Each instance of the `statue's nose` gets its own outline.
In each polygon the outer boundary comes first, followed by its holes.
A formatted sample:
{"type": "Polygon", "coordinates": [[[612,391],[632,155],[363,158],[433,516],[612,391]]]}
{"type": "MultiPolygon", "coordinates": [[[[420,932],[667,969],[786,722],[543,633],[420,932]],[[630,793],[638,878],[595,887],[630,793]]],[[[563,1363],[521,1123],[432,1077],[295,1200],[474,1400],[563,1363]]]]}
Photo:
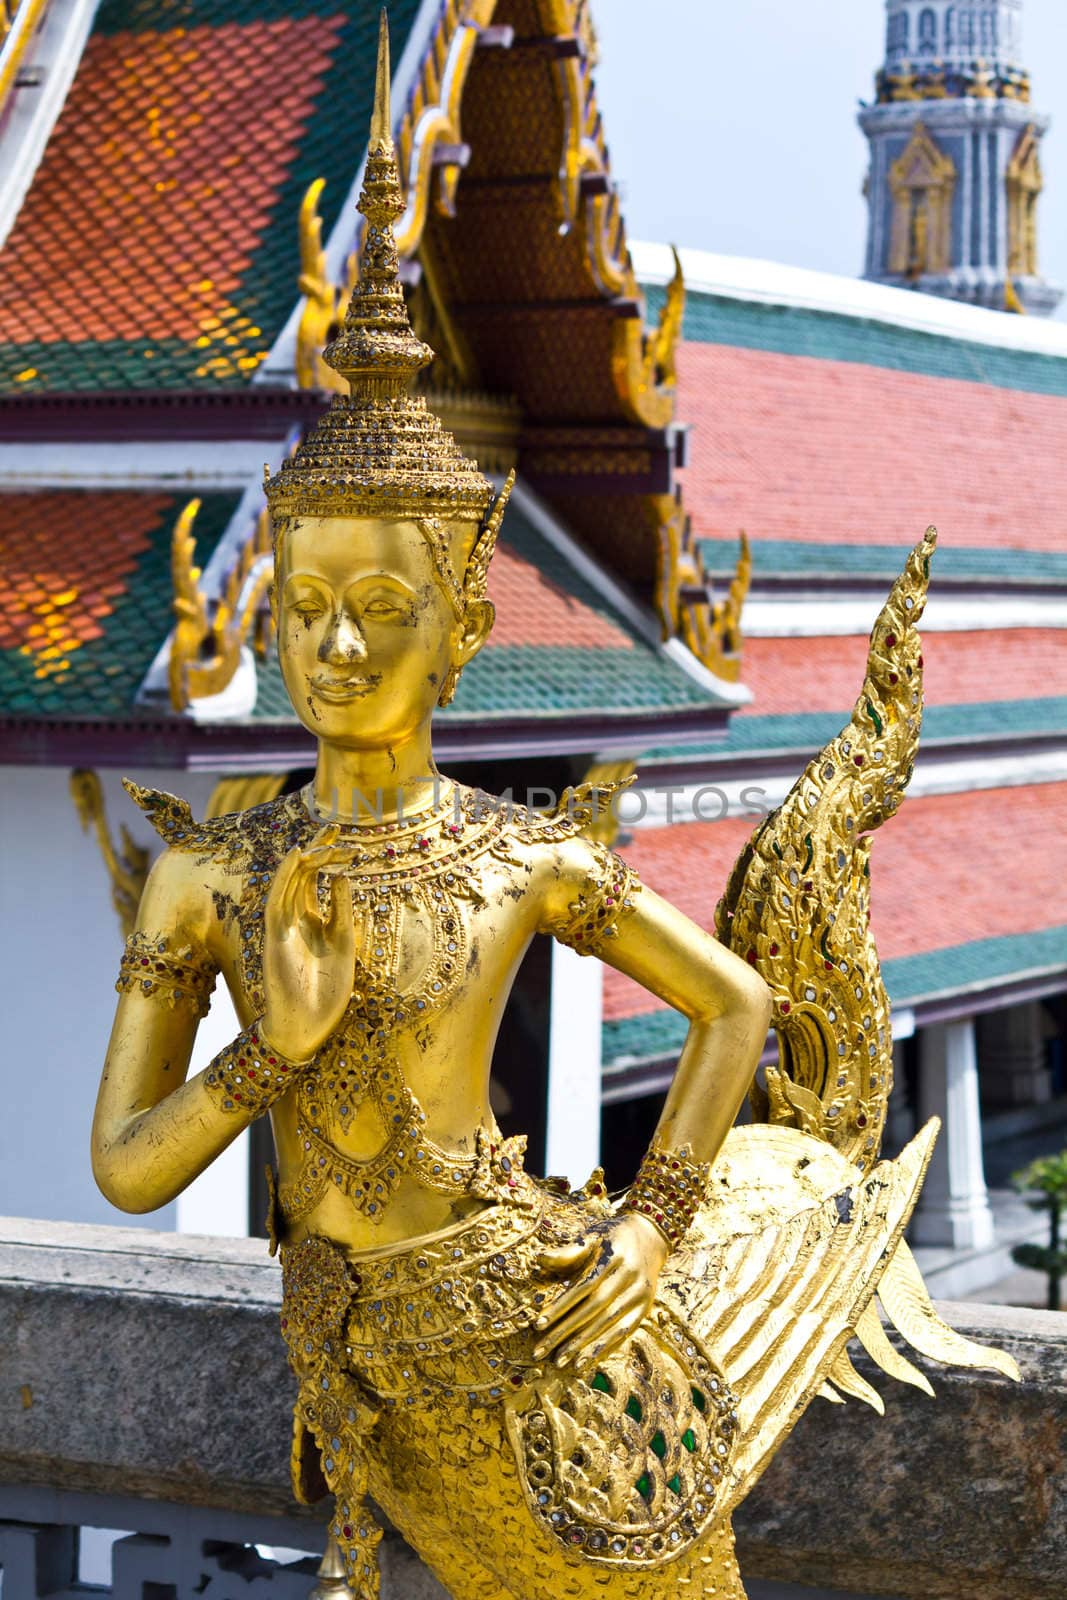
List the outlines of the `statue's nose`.
{"type": "Polygon", "coordinates": [[[319,659],[328,664],[345,665],[364,660],[367,655],[366,641],[357,623],[352,617],[343,614],[335,618],[334,625],[323,640],[318,653],[319,659]]]}

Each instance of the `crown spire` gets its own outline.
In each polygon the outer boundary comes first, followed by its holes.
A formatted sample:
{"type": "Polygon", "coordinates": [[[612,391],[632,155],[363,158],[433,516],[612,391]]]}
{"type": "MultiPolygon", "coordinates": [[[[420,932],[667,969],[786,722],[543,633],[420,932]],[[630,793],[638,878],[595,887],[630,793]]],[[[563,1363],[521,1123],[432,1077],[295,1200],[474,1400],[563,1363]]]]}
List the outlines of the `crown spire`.
{"type": "Polygon", "coordinates": [[[377,57],[374,99],[370,132],[370,145],[392,143],[392,129],[390,103],[391,71],[387,13],[384,6],[380,13],[378,53],[377,57]]]}
{"type": "Polygon", "coordinates": [[[350,394],[336,397],[325,416],[267,483],[266,489],[272,515],[432,517],[482,522],[494,500],[493,487],[429,410],[423,396],[410,393],[418,372],[433,360],[434,352],[413,333],[403,293],[393,225],[404,214],[405,202],[391,130],[389,45],[386,12],[381,17],[370,137],[358,210],[365,220],[358,282],[339,332],[324,351],[324,361],[348,381],[350,394]]]}
{"type": "Polygon", "coordinates": [[[368,392],[393,393],[409,388],[417,372],[433,360],[433,351],[415,336],[411,328],[399,275],[399,260],[392,226],[406,210],[390,122],[390,64],[387,16],[384,8],[381,13],[374,99],[367,160],[357,211],[366,219],[359,282],[351,299],[340,335],[325,348],[324,361],[347,380],[353,393],[357,384],[368,392]]]}

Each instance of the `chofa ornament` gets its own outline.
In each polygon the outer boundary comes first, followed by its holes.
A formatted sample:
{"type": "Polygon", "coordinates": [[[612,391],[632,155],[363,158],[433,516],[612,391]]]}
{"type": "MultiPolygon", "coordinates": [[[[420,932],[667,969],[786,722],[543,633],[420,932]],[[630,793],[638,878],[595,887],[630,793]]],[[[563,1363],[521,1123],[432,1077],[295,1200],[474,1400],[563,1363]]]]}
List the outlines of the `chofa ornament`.
{"type": "Polygon", "coordinates": [[[268,1108],[278,1154],[269,1228],[284,1270],[282,1326],[297,1384],[292,1465],[298,1499],[333,1498],[328,1578],[362,1600],[378,1595],[376,1500],[457,1600],[593,1600],[609,1586],[614,1600],[743,1595],[729,1519],[807,1405],[819,1394],[882,1403],[846,1354],[854,1336],[889,1376],[927,1383],[886,1338],[877,1306],[925,1356],[1015,1374],[1008,1357],[964,1342],[937,1318],[903,1239],[937,1132],[931,1124],[893,1161],[878,1161],[892,1043],[866,897],[870,834],[895,811],[911,771],[921,718],[920,617],[934,536],[917,545],[873,632],[866,680],[850,725],[810,764],[780,809],[759,826],[730,876],[715,940],[645,889],[620,856],[582,833],[605,796],[582,788],[542,815],[435,777],[429,736],[435,687],[420,663],[451,659],[450,680],[488,632],[458,644],[456,621],[479,608],[505,502],[410,389],[430,353],[409,327],[391,228],[402,204],[389,123],[385,23],[362,209],[367,225],[359,283],[328,358],[351,386],[267,486],[277,539],[299,550],[313,599],[278,596],[278,647],[291,683],[305,670],[309,705],[293,705],[319,739],[317,772],[307,790],[197,823],[184,801],[128,785],[168,847],[150,876],[120,978],[119,1011],[94,1121],[94,1172],[109,1199],[141,1212],[168,1202],[268,1108]],[[628,1193],[611,1199],[599,1171],[580,1189],[524,1171],[524,1139],[502,1137],[489,1104],[490,1065],[505,1003],[530,938],[540,932],[607,962],[676,1007],[691,1024],[648,1156],[628,1193]],[[243,1031],[203,1072],[186,1080],[201,1005],[217,972],[224,972],[243,1031]],[[369,795],[385,767],[397,784],[395,807],[371,820],[325,811],[340,782],[369,795]],[[783,1050],[748,1127],[733,1127],[772,1021],[783,1050]],[[330,732],[316,731],[315,672],[328,668],[330,732]]]}

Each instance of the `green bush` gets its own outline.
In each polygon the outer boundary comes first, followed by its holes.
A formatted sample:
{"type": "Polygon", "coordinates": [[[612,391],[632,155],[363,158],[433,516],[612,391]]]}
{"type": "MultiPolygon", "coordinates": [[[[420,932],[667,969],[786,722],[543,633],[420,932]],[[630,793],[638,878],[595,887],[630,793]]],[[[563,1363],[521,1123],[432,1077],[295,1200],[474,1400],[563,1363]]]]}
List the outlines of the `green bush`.
{"type": "Polygon", "coordinates": [[[1028,1203],[1035,1211],[1047,1211],[1049,1215],[1049,1242],[1047,1246],[1024,1244],[1013,1248],[1013,1258],[1018,1265],[1045,1273],[1048,1278],[1048,1307],[1052,1310],[1062,1310],[1062,1283],[1067,1274],[1067,1250],[1062,1241],[1062,1220],[1067,1207],[1067,1149],[1058,1155],[1040,1158],[1014,1176],[1015,1187],[1028,1196],[1028,1203]]]}

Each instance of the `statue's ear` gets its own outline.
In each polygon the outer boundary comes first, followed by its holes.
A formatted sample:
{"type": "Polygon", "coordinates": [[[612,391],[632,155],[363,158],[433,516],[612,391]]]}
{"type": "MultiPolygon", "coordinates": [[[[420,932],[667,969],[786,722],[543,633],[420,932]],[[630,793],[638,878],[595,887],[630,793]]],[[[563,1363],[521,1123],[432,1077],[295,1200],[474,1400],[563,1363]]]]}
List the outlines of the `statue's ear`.
{"type": "Polygon", "coordinates": [[[462,625],[455,659],[458,667],[465,665],[483,647],[495,620],[495,606],[487,599],[469,600],[462,625]]]}

